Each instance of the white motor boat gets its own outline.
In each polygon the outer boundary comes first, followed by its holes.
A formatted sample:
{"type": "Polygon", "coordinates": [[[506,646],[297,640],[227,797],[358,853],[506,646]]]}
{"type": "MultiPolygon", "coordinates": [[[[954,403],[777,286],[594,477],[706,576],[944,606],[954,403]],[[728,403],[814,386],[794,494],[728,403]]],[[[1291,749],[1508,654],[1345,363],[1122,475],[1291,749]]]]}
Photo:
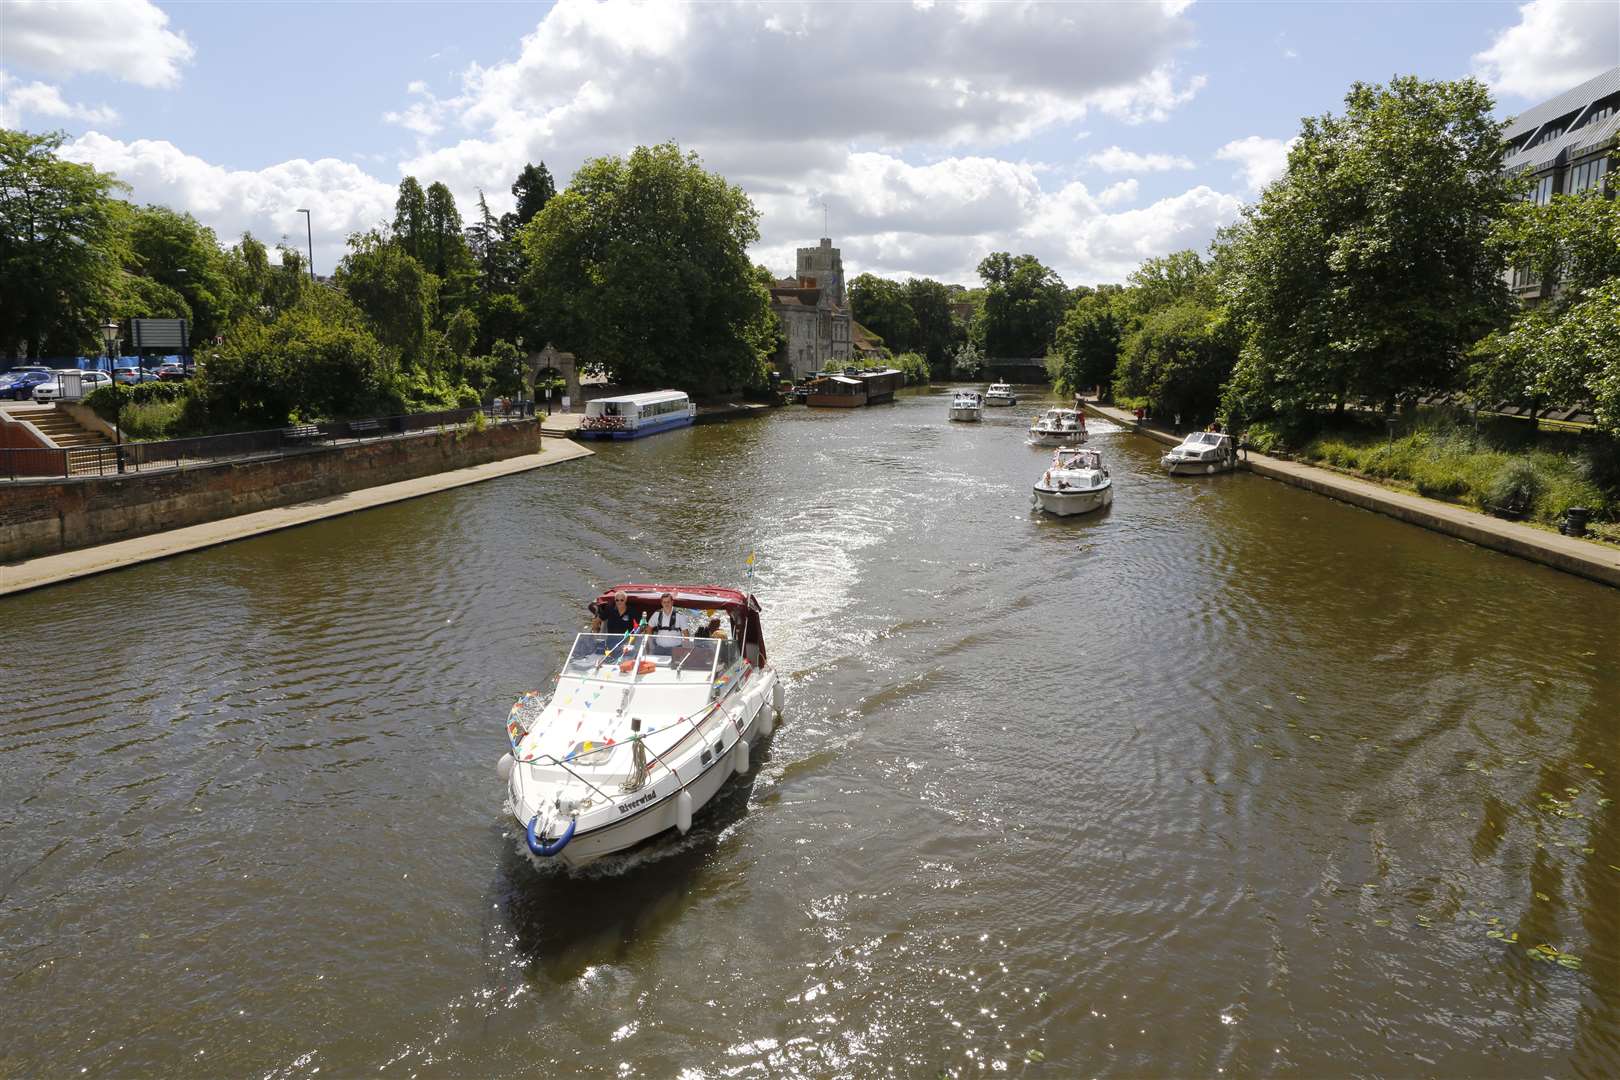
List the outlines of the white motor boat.
{"type": "Polygon", "coordinates": [[[676,631],[578,634],[551,692],[532,691],[515,702],[506,725],[511,749],[499,761],[496,770],[508,787],[509,806],[532,853],[576,867],[637,845],[671,829],[686,834],[694,818],[732,775],[749,771],[751,746],[772,731],[785,699],[782,685],[767,661],[757,600],[740,590],[709,586],[623,585],[597,601],[604,611],[617,591],[625,593],[642,626],[668,591],[680,610],[729,636],[692,636],[676,631]]]}
{"type": "Polygon", "coordinates": [[[982,418],[983,400],[976,391],[958,391],[953,395],[949,412],[950,421],[976,422],[982,418]]]}
{"type": "Polygon", "coordinates": [[[1227,471],[1235,468],[1237,457],[1235,444],[1228,433],[1202,431],[1189,434],[1182,442],[1161,457],[1161,462],[1171,475],[1204,475],[1227,471]]]}
{"type": "Polygon", "coordinates": [[[1068,408],[1051,408],[1035,421],[1028,430],[1028,441],[1033,445],[1060,447],[1081,445],[1088,439],[1083,414],[1068,408]]]}
{"type": "Polygon", "coordinates": [[[985,396],[985,405],[990,406],[1009,406],[1016,405],[1017,398],[1010,384],[998,383],[990,386],[985,396]]]}
{"type": "Polygon", "coordinates": [[[1044,512],[1060,516],[1066,516],[1094,511],[1110,505],[1112,501],[1112,481],[1098,450],[1064,447],[1057,450],[1050,466],[1033,488],[1035,504],[1044,512]]]}

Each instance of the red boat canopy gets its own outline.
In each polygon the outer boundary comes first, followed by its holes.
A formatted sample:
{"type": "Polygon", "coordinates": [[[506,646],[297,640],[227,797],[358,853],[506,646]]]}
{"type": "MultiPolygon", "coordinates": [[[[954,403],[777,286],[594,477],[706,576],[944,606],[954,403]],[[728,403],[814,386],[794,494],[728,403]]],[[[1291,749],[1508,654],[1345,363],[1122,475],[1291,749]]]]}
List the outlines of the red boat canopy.
{"type": "Polygon", "coordinates": [[[677,607],[725,610],[739,625],[739,641],[743,646],[752,645],[757,647],[757,663],[763,664],[766,656],[759,616],[761,608],[754,596],[735,589],[715,586],[697,585],[621,584],[605,591],[595,602],[598,607],[612,606],[614,594],[621,591],[627,595],[629,609],[641,612],[653,612],[660,606],[662,595],[667,592],[671,594],[677,607]]]}

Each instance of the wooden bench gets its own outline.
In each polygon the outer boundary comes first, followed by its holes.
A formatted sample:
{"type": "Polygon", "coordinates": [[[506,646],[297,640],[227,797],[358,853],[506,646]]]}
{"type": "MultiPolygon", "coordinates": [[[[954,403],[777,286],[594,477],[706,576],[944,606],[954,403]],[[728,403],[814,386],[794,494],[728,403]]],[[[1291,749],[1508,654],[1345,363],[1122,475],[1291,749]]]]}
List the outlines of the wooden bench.
{"type": "Polygon", "coordinates": [[[368,434],[380,434],[384,428],[380,421],[372,419],[350,421],[347,426],[349,434],[357,439],[368,434]]]}
{"type": "Polygon", "coordinates": [[[298,424],[281,429],[282,443],[302,443],[322,438],[322,433],[316,424],[298,424]]]}

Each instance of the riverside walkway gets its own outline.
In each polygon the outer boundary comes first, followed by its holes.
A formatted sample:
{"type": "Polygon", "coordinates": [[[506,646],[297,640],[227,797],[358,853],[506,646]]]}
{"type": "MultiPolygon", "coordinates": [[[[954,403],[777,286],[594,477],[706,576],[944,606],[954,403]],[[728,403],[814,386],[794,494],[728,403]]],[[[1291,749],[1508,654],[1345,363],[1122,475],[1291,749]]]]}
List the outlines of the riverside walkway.
{"type": "MultiPolygon", "coordinates": [[[[1620,548],[1537,529],[1528,525],[1490,517],[1459,506],[1394,489],[1337,472],[1250,451],[1239,465],[1251,472],[1482,546],[1620,588],[1620,548]]],[[[1086,401],[1085,410],[1159,442],[1176,445],[1182,437],[1149,424],[1139,424],[1131,413],[1086,401]]]]}
{"type": "Polygon", "coordinates": [[[572,441],[560,440],[547,444],[542,451],[475,466],[374,487],[100,545],[0,565],[0,597],[271,532],[589,456],[593,451],[572,441]]]}

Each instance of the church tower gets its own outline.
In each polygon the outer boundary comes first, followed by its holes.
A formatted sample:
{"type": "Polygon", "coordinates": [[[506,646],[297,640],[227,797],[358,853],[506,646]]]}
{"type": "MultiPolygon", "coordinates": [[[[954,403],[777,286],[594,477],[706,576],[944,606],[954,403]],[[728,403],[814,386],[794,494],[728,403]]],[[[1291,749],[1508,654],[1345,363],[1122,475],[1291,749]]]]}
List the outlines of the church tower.
{"type": "Polygon", "coordinates": [[[815,279],[815,285],[830,294],[836,306],[842,310],[846,305],[845,285],[840,250],[833,247],[831,238],[822,237],[817,247],[797,248],[797,278],[802,282],[809,277],[815,279]]]}

